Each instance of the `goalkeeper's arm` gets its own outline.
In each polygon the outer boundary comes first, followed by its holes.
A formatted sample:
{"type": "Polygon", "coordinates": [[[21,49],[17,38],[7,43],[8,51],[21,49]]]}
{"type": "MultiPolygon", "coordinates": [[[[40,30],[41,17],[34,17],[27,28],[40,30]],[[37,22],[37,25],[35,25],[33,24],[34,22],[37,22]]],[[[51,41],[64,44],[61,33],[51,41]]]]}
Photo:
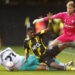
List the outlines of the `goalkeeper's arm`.
{"type": "Polygon", "coordinates": [[[35,19],[33,22],[34,25],[36,22],[47,21],[50,19],[53,19],[50,17],[46,17],[39,19],[35,19]]]}

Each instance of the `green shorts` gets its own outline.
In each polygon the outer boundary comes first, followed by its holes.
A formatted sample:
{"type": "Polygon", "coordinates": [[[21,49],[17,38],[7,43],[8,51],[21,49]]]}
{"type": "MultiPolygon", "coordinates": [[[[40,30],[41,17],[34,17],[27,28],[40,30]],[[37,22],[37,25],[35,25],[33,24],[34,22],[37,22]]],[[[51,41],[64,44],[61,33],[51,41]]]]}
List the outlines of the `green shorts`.
{"type": "MultiPolygon", "coordinates": [[[[26,63],[20,67],[20,70],[35,70],[40,63],[39,64],[39,59],[37,59],[35,55],[30,55],[28,58],[26,63]]],[[[22,65],[25,59],[25,57],[23,57],[22,61],[22,65]]]]}

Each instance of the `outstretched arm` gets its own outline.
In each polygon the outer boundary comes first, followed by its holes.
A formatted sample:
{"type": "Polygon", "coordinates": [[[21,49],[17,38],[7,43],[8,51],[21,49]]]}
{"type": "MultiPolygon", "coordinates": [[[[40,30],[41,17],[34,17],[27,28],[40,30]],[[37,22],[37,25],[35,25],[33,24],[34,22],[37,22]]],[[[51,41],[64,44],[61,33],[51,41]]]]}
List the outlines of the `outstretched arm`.
{"type": "Polygon", "coordinates": [[[29,52],[26,47],[25,52],[25,59],[22,65],[24,65],[27,60],[27,59],[29,55],[29,52]]]}
{"type": "Polygon", "coordinates": [[[51,17],[46,17],[39,19],[35,19],[33,22],[34,25],[36,22],[46,21],[49,21],[50,18],[50,20],[55,19],[61,19],[61,21],[65,13],[63,12],[61,13],[56,14],[51,17]]]}
{"type": "Polygon", "coordinates": [[[51,22],[48,23],[48,27],[49,28],[45,29],[45,33],[47,33],[51,30],[51,26],[53,23],[53,19],[49,21],[51,22]]]}
{"type": "Polygon", "coordinates": [[[28,40],[27,42],[27,39],[24,40],[24,45],[25,55],[25,59],[22,65],[24,65],[27,60],[27,59],[29,55],[29,48],[27,44],[28,40]]]}
{"type": "Polygon", "coordinates": [[[35,19],[33,22],[34,25],[37,21],[37,23],[43,21],[50,21],[48,20],[53,18],[50,17],[46,17],[39,19],[35,19]]]}
{"type": "Polygon", "coordinates": [[[48,27],[46,29],[42,30],[40,30],[42,31],[37,34],[40,35],[40,37],[42,37],[51,30],[52,24],[53,24],[53,20],[50,20],[49,24],[48,22],[48,27]]]}

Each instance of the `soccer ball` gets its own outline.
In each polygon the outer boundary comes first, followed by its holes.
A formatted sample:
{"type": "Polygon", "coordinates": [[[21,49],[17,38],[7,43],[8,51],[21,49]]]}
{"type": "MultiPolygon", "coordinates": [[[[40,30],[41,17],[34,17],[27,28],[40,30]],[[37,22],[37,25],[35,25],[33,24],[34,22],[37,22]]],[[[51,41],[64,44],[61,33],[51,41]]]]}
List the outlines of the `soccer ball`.
{"type": "Polygon", "coordinates": [[[13,65],[13,62],[10,61],[6,63],[6,66],[9,67],[13,67],[14,63],[13,65]]]}

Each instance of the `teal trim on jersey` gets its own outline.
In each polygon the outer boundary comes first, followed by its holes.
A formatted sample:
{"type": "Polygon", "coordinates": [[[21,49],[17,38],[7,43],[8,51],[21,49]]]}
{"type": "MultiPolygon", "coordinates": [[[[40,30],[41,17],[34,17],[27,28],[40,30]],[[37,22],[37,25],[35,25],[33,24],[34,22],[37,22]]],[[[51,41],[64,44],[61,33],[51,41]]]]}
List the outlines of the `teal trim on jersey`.
{"type": "MultiPolygon", "coordinates": [[[[30,55],[28,58],[26,63],[20,67],[20,70],[35,70],[39,64],[39,60],[37,59],[35,55],[30,55]]],[[[22,61],[22,65],[25,59],[25,57],[23,57],[22,61]]]]}

